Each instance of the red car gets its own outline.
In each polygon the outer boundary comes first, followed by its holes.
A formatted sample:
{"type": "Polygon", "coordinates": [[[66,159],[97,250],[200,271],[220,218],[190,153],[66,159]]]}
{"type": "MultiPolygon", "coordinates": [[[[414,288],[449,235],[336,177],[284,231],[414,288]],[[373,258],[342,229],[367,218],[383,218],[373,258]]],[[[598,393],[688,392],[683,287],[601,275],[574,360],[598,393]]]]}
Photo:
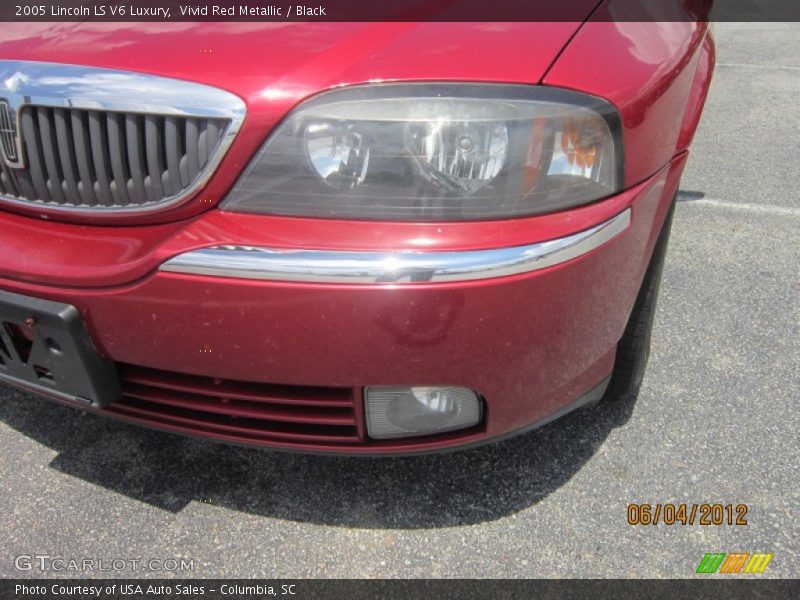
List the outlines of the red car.
{"type": "Polygon", "coordinates": [[[591,1],[583,23],[36,23],[3,25],[0,45],[0,379],[75,407],[163,430],[276,448],[356,454],[414,453],[474,445],[522,432],[606,396],[634,393],[642,380],[674,200],[713,71],[714,44],[706,23],[688,19],[671,22],[613,22],[591,1]]]}

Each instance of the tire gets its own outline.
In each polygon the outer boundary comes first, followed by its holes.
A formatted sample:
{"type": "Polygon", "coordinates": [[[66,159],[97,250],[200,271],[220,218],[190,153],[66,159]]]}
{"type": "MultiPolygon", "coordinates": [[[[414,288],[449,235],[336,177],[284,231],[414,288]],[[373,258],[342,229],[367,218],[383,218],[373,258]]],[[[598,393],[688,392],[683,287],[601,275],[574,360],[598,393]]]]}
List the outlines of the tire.
{"type": "Polygon", "coordinates": [[[614,368],[605,399],[610,401],[633,397],[637,395],[645,374],[650,352],[651,336],[655,313],[675,207],[674,199],[663,224],[639,292],[623,335],[618,344],[614,368]]]}

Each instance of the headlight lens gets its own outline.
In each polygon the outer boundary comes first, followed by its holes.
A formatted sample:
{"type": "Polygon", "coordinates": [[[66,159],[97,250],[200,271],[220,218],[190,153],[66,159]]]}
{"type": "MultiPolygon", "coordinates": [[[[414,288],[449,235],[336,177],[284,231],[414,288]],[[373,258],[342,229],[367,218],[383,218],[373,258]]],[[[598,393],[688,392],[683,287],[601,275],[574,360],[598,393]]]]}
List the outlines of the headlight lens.
{"type": "Polygon", "coordinates": [[[237,183],[221,208],[229,211],[300,216],[387,220],[476,220],[531,215],[565,209],[597,200],[618,191],[621,185],[622,151],[617,113],[607,101],[555,88],[490,84],[399,84],[355,87],[325,93],[302,104],[273,133],[237,183]]]}

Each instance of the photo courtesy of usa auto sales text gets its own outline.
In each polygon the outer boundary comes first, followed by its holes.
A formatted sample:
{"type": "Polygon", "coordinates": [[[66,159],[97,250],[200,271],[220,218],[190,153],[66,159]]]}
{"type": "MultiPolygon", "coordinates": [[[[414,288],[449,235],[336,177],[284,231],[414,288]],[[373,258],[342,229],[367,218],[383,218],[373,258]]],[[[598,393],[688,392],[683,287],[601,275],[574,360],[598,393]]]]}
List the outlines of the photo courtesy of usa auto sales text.
{"type": "Polygon", "coordinates": [[[218,593],[224,596],[248,595],[271,596],[292,596],[296,594],[296,584],[283,584],[279,586],[228,584],[221,584],[218,590],[214,587],[187,584],[183,585],[121,584],[95,585],[72,585],[59,583],[50,585],[35,585],[15,584],[15,593],[16,597],[39,596],[49,594],[53,596],[68,596],[99,597],[105,595],[167,596],[171,595],[197,597],[209,593],[214,594],[218,593]]]}

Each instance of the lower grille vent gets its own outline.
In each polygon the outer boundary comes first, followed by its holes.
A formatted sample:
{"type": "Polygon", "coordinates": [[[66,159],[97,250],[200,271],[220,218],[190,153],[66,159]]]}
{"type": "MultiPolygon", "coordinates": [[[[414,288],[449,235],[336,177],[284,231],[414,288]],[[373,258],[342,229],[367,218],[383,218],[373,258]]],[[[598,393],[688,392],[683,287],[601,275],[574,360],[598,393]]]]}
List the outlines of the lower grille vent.
{"type": "Polygon", "coordinates": [[[107,411],[156,427],[166,426],[187,433],[207,435],[231,441],[256,443],[268,441],[325,445],[363,441],[359,435],[355,410],[355,391],[351,388],[288,386],[226,380],[172,373],[128,365],[119,365],[124,396],[112,404],[107,411]]]}

